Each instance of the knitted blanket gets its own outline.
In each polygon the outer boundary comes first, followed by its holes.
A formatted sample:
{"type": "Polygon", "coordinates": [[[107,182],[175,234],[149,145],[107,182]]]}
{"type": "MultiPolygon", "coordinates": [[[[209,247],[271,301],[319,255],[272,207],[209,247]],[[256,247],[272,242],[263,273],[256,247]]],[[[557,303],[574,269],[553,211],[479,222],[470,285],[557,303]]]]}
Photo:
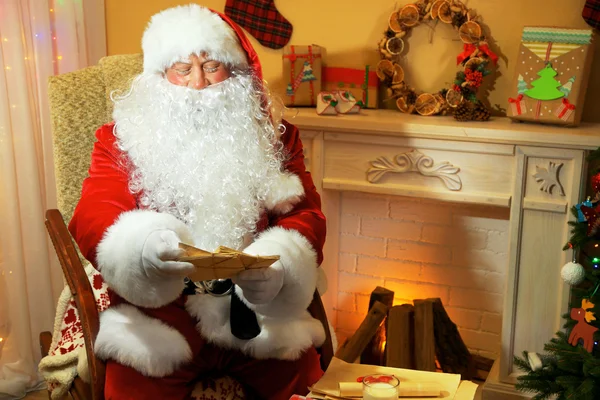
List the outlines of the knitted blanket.
{"type": "MultiPolygon", "coordinates": [[[[80,376],[84,381],[89,382],[89,374],[83,332],[77,308],[69,287],[65,286],[59,298],[57,306],[52,341],[48,355],[43,358],[39,365],[39,371],[46,381],[53,400],[61,399],[67,394],[76,376],[80,376]]],[[[89,263],[84,267],[93,291],[99,313],[109,306],[107,287],[100,274],[89,263]]]]}

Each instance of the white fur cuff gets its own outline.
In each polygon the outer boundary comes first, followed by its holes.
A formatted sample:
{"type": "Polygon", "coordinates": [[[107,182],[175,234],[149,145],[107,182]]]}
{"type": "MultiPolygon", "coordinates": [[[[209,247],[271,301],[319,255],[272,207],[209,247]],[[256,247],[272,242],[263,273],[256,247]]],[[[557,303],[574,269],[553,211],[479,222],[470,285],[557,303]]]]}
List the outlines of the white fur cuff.
{"type": "Polygon", "coordinates": [[[108,286],[119,295],[131,303],[140,306],[154,308],[163,306],[175,300],[181,293],[184,287],[183,279],[177,277],[167,279],[163,277],[159,278],[147,275],[142,264],[142,248],[149,234],[153,231],[167,229],[175,231],[182,241],[191,243],[191,235],[187,226],[173,215],[144,210],[133,210],[120,215],[116,222],[108,228],[97,248],[97,259],[99,269],[108,286]]]}
{"type": "Polygon", "coordinates": [[[131,367],[147,376],[154,377],[163,377],[172,373],[192,358],[192,352],[186,340],[182,334],[157,319],[150,318],[131,305],[122,304],[115,307],[111,307],[100,314],[100,327],[95,346],[95,353],[102,359],[112,359],[123,365],[131,367]]]}
{"type": "Polygon", "coordinates": [[[282,289],[279,293],[270,303],[262,305],[247,304],[261,315],[275,317],[287,317],[300,315],[305,312],[311,302],[316,288],[318,272],[317,257],[315,250],[305,237],[295,230],[289,230],[279,227],[273,227],[260,234],[254,242],[243,251],[253,255],[279,255],[284,272],[284,280],[282,289]]]}

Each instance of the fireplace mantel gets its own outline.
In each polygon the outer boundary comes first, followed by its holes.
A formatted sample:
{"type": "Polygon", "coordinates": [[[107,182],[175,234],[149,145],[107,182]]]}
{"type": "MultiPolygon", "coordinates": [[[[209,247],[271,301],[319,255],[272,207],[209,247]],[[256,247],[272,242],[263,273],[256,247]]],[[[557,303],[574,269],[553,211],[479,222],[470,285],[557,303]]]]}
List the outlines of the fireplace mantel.
{"type": "Polygon", "coordinates": [[[567,311],[569,288],[560,278],[560,268],[571,259],[572,253],[560,250],[569,237],[570,207],[580,201],[584,193],[587,151],[600,147],[600,124],[585,124],[575,129],[513,122],[505,118],[484,122],[459,123],[450,117],[422,117],[389,110],[364,110],[357,115],[317,116],[313,109],[290,109],[286,115],[287,120],[300,128],[305,150],[306,164],[322,197],[328,231],[323,268],[329,277],[329,288],[324,297],[325,305],[334,325],[337,291],[340,220],[340,191],[354,191],[432,199],[452,202],[478,204],[510,208],[509,235],[509,257],[503,314],[501,354],[484,388],[484,399],[499,399],[517,394],[514,389],[517,373],[512,364],[513,356],[525,350],[542,352],[544,344],[562,327],[561,315],[567,311]]]}

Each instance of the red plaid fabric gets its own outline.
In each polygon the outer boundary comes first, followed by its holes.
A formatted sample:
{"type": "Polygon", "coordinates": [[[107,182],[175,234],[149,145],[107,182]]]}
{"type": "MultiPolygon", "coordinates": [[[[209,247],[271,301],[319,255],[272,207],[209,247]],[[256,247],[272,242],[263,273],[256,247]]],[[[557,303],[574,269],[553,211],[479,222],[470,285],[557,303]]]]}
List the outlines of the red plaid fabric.
{"type": "Polygon", "coordinates": [[[293,28],[291,24],[280,14],[276,8],[273,0],[227,0],[225,7],[225,14],[238,24],[244,28],[264,46],[275,49],[279,49],[285,46],[289,42],[293,28]]]}
{"type": "Polygon", "coordinates": [[[583,10],[582,15],[585,21],[591,26],[595,28],[600,28],[600,0],[587,0],[583,10]]]}

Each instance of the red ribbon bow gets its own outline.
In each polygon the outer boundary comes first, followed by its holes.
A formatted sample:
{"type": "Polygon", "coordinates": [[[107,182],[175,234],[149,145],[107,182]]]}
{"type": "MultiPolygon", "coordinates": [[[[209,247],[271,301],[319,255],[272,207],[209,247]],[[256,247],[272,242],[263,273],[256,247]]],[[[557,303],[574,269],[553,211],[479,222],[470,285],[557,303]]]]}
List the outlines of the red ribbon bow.
{"type": "Polygon", "coordinates": [[[523,98],[523,94],[519,94],[516,99],[512,98],[509,97],[508,102],[516,105],[516,115],[521,115],[522,111],[521,106],[521,102],[523,98]]]}
{"type": "Polygon", "coordinates": [[[509,97],[508,101],[510,102],[508,103],[516,103],[520,102],[523,98],[523,94],[519,94],[516,99],[512,98],[509,97]]]}
{"type": "Polygon", "coordinates": [[[575,109],[575,105],[571,104],[568,100],[569,99],[563,98],[562,101],[562,105],[568,110],[573,110],[575,109]]]}
{"type": "Polygon", "coordinates": [[[569,115],[567,115],[568,112],[573,110],[575,109],[575,105],[571,104],[566,98],[562,98],[562,106],[558,109],[560,110],[557,115],[560,118],[566,121],[568,119],[569,115]]]}
{"type": "Polygon", "coordinates": [[[469,44],[465,43],[463,48],[463,52],[457,56],[457,65],[460,64],[467,58],[471,55],[478,49],[484,53],[492,60],[494,64],[497,64],[498,56],[491,50],[486,42],[482,42],[477,46],[474,44],[469,44]]]}

